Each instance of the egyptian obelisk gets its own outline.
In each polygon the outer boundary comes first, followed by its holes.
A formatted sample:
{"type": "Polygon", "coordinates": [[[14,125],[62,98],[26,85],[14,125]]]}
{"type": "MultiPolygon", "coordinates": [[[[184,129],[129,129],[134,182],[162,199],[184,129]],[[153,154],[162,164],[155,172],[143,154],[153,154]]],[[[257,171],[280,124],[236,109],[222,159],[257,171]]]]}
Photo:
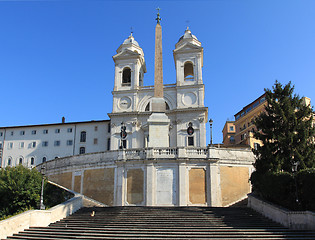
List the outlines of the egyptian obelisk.
{"type": "MultiPolygon", "coordinates": [[[[154,86],[154,96],[152,99],[152,113],[148,120],[149,130],[149,140],[148,147],[169,147],[169,125],[170,121],[165,112],[165,101],[163,97],[163,71],[162,48],[162,28],[160,22],[161,20],[159,12],[157,14],[157,23],[155,31],[155,63],[154,86]]],[[[157,10],[159,11],[159,7],[157,10]]]]}

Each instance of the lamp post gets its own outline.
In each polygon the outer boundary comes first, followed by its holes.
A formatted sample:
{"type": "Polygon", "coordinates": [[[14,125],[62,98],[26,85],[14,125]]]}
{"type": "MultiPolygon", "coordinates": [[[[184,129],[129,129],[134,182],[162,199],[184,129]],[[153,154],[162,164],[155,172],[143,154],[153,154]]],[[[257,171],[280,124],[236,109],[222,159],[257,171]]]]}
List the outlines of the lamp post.
{"type": "Polygon", "coordinates": [[[210,126],[210,145],[214,144],[213,143],[212,134],[212,128],[213,120],[210,118],[209,122],[210,126]]]}
{"type": "Polygon", "coordinates": [[[292,164],[292,168],[293,176],[295,181],[296,193],[295,191],[296,198],[296,202],[299,206],[298,190],[297,182],[296,178],[296,174],[298,170],[298,168],[299,162],[295,162],[292,164]]]}
{"type": "Polygon", "coordinates": [[[44,183],[44,174],[45,166],[43,166],[41,167],[42,181],[41,189],[40,204],[40,210],[45,210],[45,205],[43,203],[43,199],[44,201],[43,197],[44,183]]]}

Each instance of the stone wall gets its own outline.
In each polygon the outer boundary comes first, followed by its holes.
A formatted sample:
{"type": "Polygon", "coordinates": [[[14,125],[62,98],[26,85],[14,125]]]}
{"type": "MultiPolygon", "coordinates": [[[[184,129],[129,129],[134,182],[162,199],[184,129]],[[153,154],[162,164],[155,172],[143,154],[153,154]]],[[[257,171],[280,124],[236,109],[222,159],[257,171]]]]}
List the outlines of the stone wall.
{"type": "Polygon", "coordinates": [[[46,163],[46,174],[50,180],[109,206],[139,205],[154,206],[190,206],[194,205],[205,206],[227,206],[245,197],[251,191],[249,180],[253,167],[254,156],[251,151],[239,149],[199,148],[160,148],[156,149],[150,148],[148,149],[133,149],[106,153],[89,154],[54,160],[46,163]]]}
{"type": "Polygon", "coordinates": [[[221,190],[222,206],[226,206],[239,200],[245,197],[250,191],[249,173],[249,169],[248,167],[226,166],[220,166],[220,176],[221,190]]]}

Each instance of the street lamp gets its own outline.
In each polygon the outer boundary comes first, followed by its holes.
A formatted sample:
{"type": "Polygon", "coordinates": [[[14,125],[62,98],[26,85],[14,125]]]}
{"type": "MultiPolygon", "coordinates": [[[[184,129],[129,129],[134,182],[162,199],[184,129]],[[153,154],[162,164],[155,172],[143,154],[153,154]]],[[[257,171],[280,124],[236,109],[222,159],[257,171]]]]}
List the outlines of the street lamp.
{"type": "Polygon", "coordinates": [[[299,204],[298,191],[297,181],[296,178],[296,174],[298,170],[299,161],[295,162],[292,164],[292,167],[293,177],[295,181],[295,185],[296,189],[295,188],[296,192],[295,191],[296,198],[296,203],[299,204]]]}
{"type": "Polygon", "coordinates": [[[43,199],[44,201],[43,197],[44,183],[44,174],[45,166],[43,166],[41,167],[42,181],[41,189],[40,204],[40,210],[45,210],[45,205],[43,203],[43,199]]]}
{"type": "Polygon", "coordinates": [[[213,120],[210,118],[209,122],[210,126],[210,145],[214,144],[213,143],[212,134],[212,128],[213,120]]]}

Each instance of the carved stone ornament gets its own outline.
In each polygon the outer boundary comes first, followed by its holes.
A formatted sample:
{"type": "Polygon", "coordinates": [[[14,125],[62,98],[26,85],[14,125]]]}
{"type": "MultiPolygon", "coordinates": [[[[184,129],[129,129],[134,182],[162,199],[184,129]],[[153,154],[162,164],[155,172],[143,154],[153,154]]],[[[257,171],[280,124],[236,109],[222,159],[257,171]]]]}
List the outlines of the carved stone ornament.
{"type": "Polygon", "coordinates": [[[179,124],[183,121],[179,119],[178,119],[176,121],[175,119],[175,124],[179,124]]]}
{"type": "Polygon", "coordinates": [[[139,127],[141,125],[139,121],[134,121],[133,120],[132,125],[135,126],[139,127]]]}
{"type": "Polygon", "coordinates": [[[204,118],[203,117],[199,117],[201,118],[198,118],[199,122],[202,123],[204,122],[204,118]]]}

